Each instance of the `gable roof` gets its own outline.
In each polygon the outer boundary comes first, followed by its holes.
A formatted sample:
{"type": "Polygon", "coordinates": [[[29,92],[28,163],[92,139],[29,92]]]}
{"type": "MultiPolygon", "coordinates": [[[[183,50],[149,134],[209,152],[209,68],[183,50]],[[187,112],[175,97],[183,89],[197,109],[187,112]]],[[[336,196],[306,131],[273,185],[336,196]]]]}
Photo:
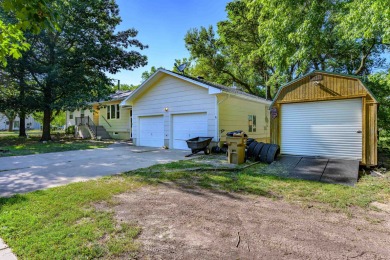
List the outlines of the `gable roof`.
{"type": "Polygon", "coordinates": [[[193,77],[186,75],[180,74],[175,72],[160,68],[151,76],[145,81],[135,90],[126,98],[122,101],[121,106],[124,106],[126,102],[131,100],[135,98],[145,91],[149,87],[156,81],[165,74],[165,75],[169,75],[175,77],[207,89],[209,90],[209,94],[229,93],[237,96],[269,104],[272,102],[265,99],[239,90],[215,83],[210,82],[203,79],[193,77]]]}
{"type": "Polygon", "coordinates": [[[314,74],[330,75],[342,77],[347,78],[352,78],[357,80],[369,94],[377,104],[378,102],[376,98],[367,86],[362,82],[360,77],[359,76],[343,74],[339,73],[329,72],[319,70],[315,70],[304,75],[281,86],[278,91],[273,100],[270,106],[270,110],[274,104],[279,97],[280,94],[283,89],[305,78],[314,74]]]}

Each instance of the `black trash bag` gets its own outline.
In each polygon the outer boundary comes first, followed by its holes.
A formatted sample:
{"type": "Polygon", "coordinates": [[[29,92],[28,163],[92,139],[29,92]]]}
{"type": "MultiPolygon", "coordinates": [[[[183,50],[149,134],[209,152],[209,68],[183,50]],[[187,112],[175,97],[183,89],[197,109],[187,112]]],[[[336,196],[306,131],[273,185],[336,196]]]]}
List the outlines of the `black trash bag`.
{"type": "Polygon", "coordinates": [[[244,133],[244,137],[248,137],[246,133],[244,131],[240,130],[236,130],[236,131],[229,132],[225,135],[232,137],[235,135],[240,135],[243,131],[244,133]]]}

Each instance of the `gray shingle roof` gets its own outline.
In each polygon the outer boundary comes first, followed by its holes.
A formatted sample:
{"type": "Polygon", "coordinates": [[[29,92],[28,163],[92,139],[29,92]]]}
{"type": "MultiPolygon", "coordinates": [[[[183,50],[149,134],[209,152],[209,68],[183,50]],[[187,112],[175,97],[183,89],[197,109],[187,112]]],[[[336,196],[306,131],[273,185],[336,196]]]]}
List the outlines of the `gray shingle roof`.
{"type": "Polygon", "coordinates": [[[109,97],[105,100],[100,100],[99,103],[103,102],[118,101],[123,100],[129,96],[133,91],[131,90],[124,91],[118,90],[114,93],[109,95],[109,97]]]}
{"type": "Polygon", "coordinates": [[[202,79],[194,77],[187,75],[182,74],[164,69],[160,69],[163,70],[168,71],[170,72],[189,79],[202,83],[221,90],[225,92],[227,92],[231,93],[245,96],[261,100],[270,102],[272,101],[261,97],[247,93],[238,89],[236,89],[219,84],[207,81],[207,80],[202,79]]]}

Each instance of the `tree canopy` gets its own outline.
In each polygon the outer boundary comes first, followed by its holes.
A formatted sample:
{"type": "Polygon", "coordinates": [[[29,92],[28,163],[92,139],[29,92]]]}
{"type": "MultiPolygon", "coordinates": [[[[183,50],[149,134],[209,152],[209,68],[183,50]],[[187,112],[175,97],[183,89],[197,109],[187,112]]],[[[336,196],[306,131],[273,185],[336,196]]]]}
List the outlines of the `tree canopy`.
{"type": "MultiPolygon", "coordinates": [[[[50,123],[52,118],[62,110],[72,110],[79,107],[88,106],[88,103],[105,98],[112,90],[112,80],[106,76],[106,72],[114,74],[123,69],[129,70],[146,65],[148,59],[135,49],[141,50],[148,47],[135,39],[137,32],[134,28],[117,32],[116,27],[121,21],[118,7],[114,0],[103,0],[99,1],[91,0],[77,0],[61,1],[52,1],[51,6],[59,15],[58,24],[59,30],[42,29],[38,34],[29,31],[24,36],[31,45],[30,49],[22,54],[27,63],[25,70],[28,78],[26,82],[28,90],[25,95],[36,95],[34,99],[35,110],[43,112],[43,129],[42,140],[50,140],[50,123]]],[[[10,61],[7,70],[12,69],[10,61]]]]}
{"type": "Polygon", "coordinates": [[[197,74],[205,78],[228,86],[236,83],[249,93],[264,95],[271,99],[271,93],[275,93],[280,85],[314,70],[323,70],[363,76],[368,75],[375,69],[384,67],[385,62],[381,55],[388,52],[390,44],[389,39],[390,6],[387,0],[340,1],[326,0],[321,1],[315,0],[243,0],[229,2],[226,7],[227,20],[219,22],[216,31],[211,26],[207,28],[203,27],[189,30],[185,37],[185,44],[190,53],[190,60],[196,62],[188,73],[197,74]]]}
{"type": "Polygon", "coordinates": [[[2,0],[0,3],[1,8],[0,15],[0,61],[3,66],[7,64],[6,56],[10,56],[16,59],[21,57],[23,51],[29,50],[30,45],[24,36],[24,32],[29,31],[37,34],[42,28],[56,28],[57,26],[56,22],[57,16],[54,8],[52,8],[53,1],[41,0],[31,0],[27,1],[21,0],[2,0]]]}
{"type": "Polygon", "coordinates": [[[370,89],[376,97],[379,103],[378,116],[378,129],[390,132],[390,70],[386,72],[379,72],[368,76],[368,80],[367,84],[370,89]]]}

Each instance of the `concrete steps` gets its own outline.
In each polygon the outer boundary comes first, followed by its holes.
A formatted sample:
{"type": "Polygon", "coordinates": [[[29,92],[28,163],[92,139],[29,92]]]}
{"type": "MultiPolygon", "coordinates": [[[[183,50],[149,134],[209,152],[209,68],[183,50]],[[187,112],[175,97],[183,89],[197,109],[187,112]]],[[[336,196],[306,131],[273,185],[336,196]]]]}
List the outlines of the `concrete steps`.
{"type": "Polygon", "coordinates": [[[96,132],[96,136],[100,136],[103,139],[111,139],[111,137],[104,127],[102,126],[97,126],[96,132]]]}

